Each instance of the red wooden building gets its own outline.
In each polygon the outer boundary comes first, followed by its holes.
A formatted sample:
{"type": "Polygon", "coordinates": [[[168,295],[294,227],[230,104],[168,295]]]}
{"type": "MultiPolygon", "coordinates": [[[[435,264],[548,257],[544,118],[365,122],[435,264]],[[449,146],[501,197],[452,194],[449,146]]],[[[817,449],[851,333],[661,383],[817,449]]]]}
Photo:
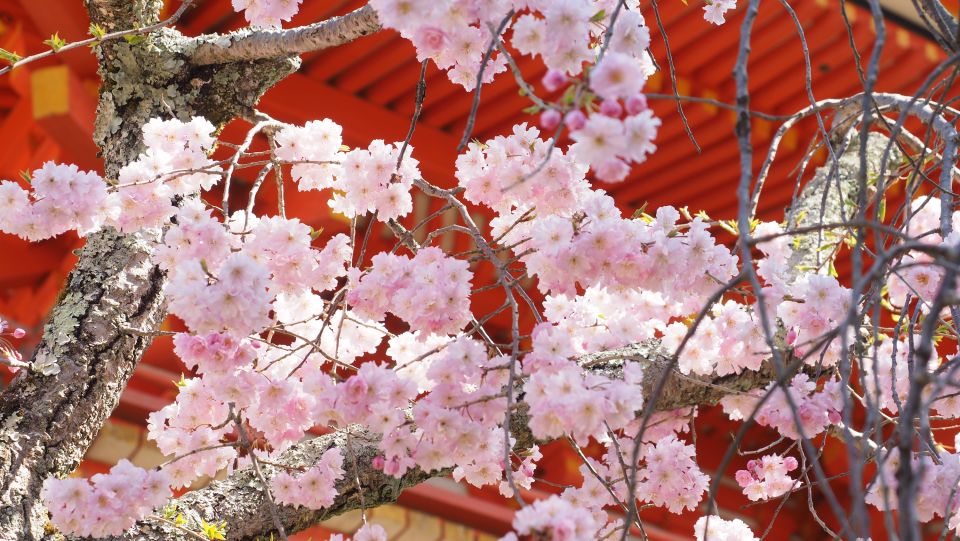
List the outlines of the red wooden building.
{"type": "MultiPolygon", "coordinates": [[[[266,95],[261,109],[278,119],[296,123],[327,116],[343,125],[346,145],[365,145],[370,139],[402,140],[409,126],[419,69],[411,45],[388,30],[336,49],[305,55],[302,69],[266,95]]],[[[69,161],[92,170],[100,167],[91,138],[97,97],[96,62],[88,52],[76,51],[0,76],[0,178],[13,179],[49,160],[69,161]]],[[[650,100],[664,124],[656,140],[659,150],[624,183],[608,188],[626,212],[642,206],[685,205],[718,218],[734,218],[739,164],[731,110],[690,102],[683,107],[702,152],[698,153],[684,131],[673,100],[650,100]]],[[[406,491],[398,505],[374,510],[372,516],[398,540],[492,540],[509,529],[513,504],[494,495],[441,480],[406,491]]],[[[719,29],[702,20],[700,0],[661,0],[661,15],[676,66],[678,94],[734,102],[732,73],[743,6],[719,29]]],[[[158,338],[137,370],[112,420],[90,451],[81,473],[88,474],[123,457],[149,465],[163,460],[145,439],[142,427],[146,414],[172,401],[182,368],[173,354],[169,339],[158,338]]],[[[72,253],[82,242],[70,234],[32,245],[0,233],[0,315],[37,334],[75,259],[72,253]]],[[[804,88],[804,60],[794,22],[778,2],[764,2],[756,21],[749,67],[753,109],[772,114],[790,114],[810,104],[804,88]]],[[[861,89],[839,2],[832,0],[798,0],[793,3],[810,48],[815,98],[845,97],[861,89]]],[[[453,158],[473,98],[430,65],[423,114],[413,142],[424,175],[441,184],[452,182],[453,158]]],[[[26,54],[43,50],[42,41],[55,32],[68,41],[85,38],[89,25],[81,2],[74,0],[0,0],[0,47],[26,54]]],[[[945,58],[941,49],[911,23],[909,0],[885,2],[888,38],[880,64],[878,90],[911,94],[931,69],[945,58]]],[[[514,123],[537,120],[520,112],[528,103],[507,73],[485,88],[473,136],[481,140],[506,132],[514,123]]],[[[794,172],[817,125],[807,121],[787,134],[760,208],[761,216],[778,220],[794,189],[794,172]]],[[[225,0],[206,0],[186,13],[178,27],[186,34],[229,31],[245,24],[225,0]]],[[[697,421],[697,445],[709,474],[730,441],[732,428],[718,411],[705,411],[697,421]]],[[[769,539],[821,539],[824,535],[810,518],[805,498],[794,497],[780,513],[769,539]]],[[[311,192],[287,199],[287,212],[326,232],[346,230],[349,224],[329,214],[322,196],[311,192]]],[[[725,513],[741,516],[761,533],[777,511],[776,502],[749,506],[732,480],[731,470],[721,496],[725,513]]],[[[642,515],[651,540],[691,539],[694,514],[677,516],[650,509],[642,515]]],[[[577,482],[579,459],[562,446],[549,449],[537,474],[555,484],[577,482]]],[[[305,0],[294,24],[309,23],[358,8],[363,0],[305,0]]],[[[866,58],[876,35],[867,9],[848,0],[845,10],[859,51],[866,58]]],[[[756,168],[777,125],[755,119],[756,168]]],[[[651,11],[646,14],[652,28],[654,57],[665,67],[666,50],[651,11]]],[[[842,473],[845,454],[828,446],[824,462],[828,474],[842,473]]],[[[669,74],[660,73],[649,82],[649,93],[672,93],[669,74]]],[[[330,531],[352,531],[359,519],[349,514],[324,525],[330,531]]],[[[530,81],[538,81],[545,69],[536,60],[519,60],[530,81]]],[[[430,214],[432,202],[418,198],[414,218],[430,214]]],[[[374,242],[389,249],[390,237],[374,235],[374,242]]],[[[546,482],[530,497],[556,489],[546,482]]],[[[325,539],[322,527],[308,534],[314,539],[325,539]]],[[[813,502],[825,517],[830,514],[823,502],[813,502]]],[[[236,126],[227,129],[227,138],[243,129],[236,126]]],[[[843,494],[843,480],[837,480],[835,490],[843,494]]]]}

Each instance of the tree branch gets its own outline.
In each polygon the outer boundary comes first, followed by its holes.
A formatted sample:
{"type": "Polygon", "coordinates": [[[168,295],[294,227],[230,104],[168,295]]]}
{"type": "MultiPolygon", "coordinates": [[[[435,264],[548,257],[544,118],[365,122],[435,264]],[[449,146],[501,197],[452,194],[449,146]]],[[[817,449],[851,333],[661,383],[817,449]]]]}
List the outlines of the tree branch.
{"type": "Polygon", "coordinates": [[[223,36],[203,36],[189,59],[196,65],[207,65],[292,56],[307,52],[320,50],[348,43],[363,36],[376,32],[381,28],[376,12],[370,5],[366,5],[350,13],[306,26],[283,30],[245,29],[223,36]]]}
{"type": "MultiPolygon", "coordinates": [[[[656,400],[655,411],[669,411],[684,407],[713,405],[725,396],[765,387],[776,378],[771,362],[765,362],[760,370],[719,377],[685,376],[676,371],[670,357],[657,340],[581,357],[579,362],[585,369],[612,379],[621,379],[625,361],[644,363],[644,400],[656,400]],[[656,384],[666,369],[672,371],[659,396],[653,396],[656,384]]],[[[372,466],[373,458],[380,454],[378,434],[352,427],[349,447],[344,433],[340,432],[301,442],[282,455],[277,462],[281,466],[298,467],[314,465],[327,449],[338,446],[349,461],[356,457],[358,475],[363,492],[362,504],[370,508],[395,501],[403,490],[431,478],[449,474],[448,470],[429,472],[413,469],[398,479],[384,474],[372,466]]],[[[229,539],[252,539],[274,530],[267,498],[251,467],[236,472],[226,479],[185,495],[176,501],[178,508],[195,511],[206,520],[227,521],[229,539]]],[[[841,155],[839,167],[819,167],[794,206],[798,215],[790,223],[796,228],[840,221],[845,210],[849,215],[857,176],[857,148],[855,142],[841,155]],[[822,204],[823,192],[831,188],[840,190],[842,196],[834,192],[829,198],[844,204],[822,204]]],[[[288,532],[296,532],[326,519],[361,507],[360,487],[352,474],[337,484],[339,495],[332,506],[321,511],[285,506],[279,508],[280,519],[288,532]]],[[[190,539],[189,534],[158,521],[143,520],[131,531],[111,541],[190,539]]],[[[527,406],[519,396],[518,406],[511,419],[511,433],[516,439],[516,448],[527,448],[537,442],[528,427],[527,406]]],[[[868,149],[870,175],[878,175],[883,168],[879,158],[883,155],[886,138],[878,136],[870,139],[868,149]]],[[[817,261],[816,232],[801,238],[802,257],[796,259],[795,264],[813,266],[817,261]]],[[[278,467],[266,466],[264,474],[270,478],[278,472],[278,467]]]]}
{"type": "MultiPolygon", "coordinates": [[[[345,431],[329,434],[299,443],[282,455],[275,463],[289,467],[307,467],[316,464],[327,449],[339,447],[348,461],[356,460],[358,477],[363,490],[362,503],[368,508],[395,502],[402,491],[433,477],[448,475],[450,470],[426,472],[416,468],[397,478],[387,475],[372,466],[373,458],[383,453],[379,449],[380,436],[364,429],[352,428],[348,447],[345,431]]],[[[227,521],[228,539],[245,540],[267,535],[275,530],[270,511],[270,504],[253,469],[248,467],[238,471],[221,481],[216,481],[204,488],[187,494],[176,500],[178,509],[195,511],[207,521],[227,521]]],[[[657,411],[667,411],[688,406],[713,404],[727,394],[746,391],[764,386],[773,379],[772,369],[765,366],[761,371],[715,378],[693,378],[674,373],[657,403],[657,411]]],[[[649,398],[659,374],[669,366],[669,354],[655,341],[639,344],[584,357],[580,362],[593,372],[613,378],[622,377],[623,364],[627,359],[645,363],[644,394],[649,398]]],[[[360,491],[353,475],[347,475],[336,484],[339,494],[331,507],[319,511],[285,505],[278,507],[279,518],[288,532],[296,532],[327,519],[362,507],[360,491]]],[[[190,540],[190,534],[161,522],[147,519],[139,522],[136,527],[120,536],[109,538],[110,541],[131,541],[190,540]]],[[[516,438],[516,448],[528,448],[537,442],[528,428],[526,404],[521,401],[512,418],[511,434],[516,438]]],[[[271,479],[280,469],[266,464],[262,468],[266,477],[271,479]]]]}

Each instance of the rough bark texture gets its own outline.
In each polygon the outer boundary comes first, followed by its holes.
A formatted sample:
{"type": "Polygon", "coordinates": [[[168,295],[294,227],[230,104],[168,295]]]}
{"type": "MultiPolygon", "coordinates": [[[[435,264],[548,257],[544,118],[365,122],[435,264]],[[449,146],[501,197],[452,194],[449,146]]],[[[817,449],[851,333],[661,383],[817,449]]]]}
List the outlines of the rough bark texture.
{"type": "Polygon", "coordinates": [[[319,50],[343,44],[380,30],[380,24],[376,13],[371,6],[367,5],[348,14],[313,24],[297,28],[282,30],[243,29],[224,36],[215,35],[204,38],[193,53],[190,60],[197,65],[219,64],[227,62],[244,61],[279,57],[319,50]]]}
{"type": "MultiPolygon", "coordinates": [[[[859,165],[859,138],[853,138],[848,148],[838,156],[835,165],[829,163],[816,169],[813,178],[805,185],[803,195],[787,213],[791,218],[787,226],[792,229],[853,220],[856,215],[855,210],[859,165]]],[[[827,237],[836,236],[836,231],[814,231],[796,236],[797,240],[794,253],[789,262],[795,276],[804,267],[816,268],[822,264],[824,254],[817,250],[827,237]]],[[[888,139],[874,133],[867,141],[867,178],[872,182],[885,170],[890,171],[890,166],[882,167],[883,154],[888,139]]],[[[903,155],[894,146],[889,156],[889,164],[897,164],[903,155]]]]}
{"type": "MultiPolygon", "coordinates": [[[[150,246],[159,239],[160,231],[147,231],[128,236],[107,229],[90,236],[44,329],[41,343],[33,357],[59,366],[59,373],[48,375],[24,370],[0,396],[0,541],[36,540],[53,531],[38,495],[45,478],[65,475],[75,469],[94,437],[117,404],[122,391],[150,340],[135,331],[155,331],[164,317],[163,273],[149,261],[150,246]]],[[[102,44],[97,50],[102,80],[95,137],[101,149],[107,176],[114,178],[120,168],[142,152],[141,126],[153,116],[189,118],[200,114],[220,126],[237,115],[249,113],[263,92],[299,66],[295,58],[287,57],[213,67],[193,65],[186,61],[197,42],[171,30],[164,30],[132,43],[121,40],[102,44]]],[[[162,2],[158,0],[88,0],[87,5],[92,21],[111,31],[156,23],[162,2]]]]}

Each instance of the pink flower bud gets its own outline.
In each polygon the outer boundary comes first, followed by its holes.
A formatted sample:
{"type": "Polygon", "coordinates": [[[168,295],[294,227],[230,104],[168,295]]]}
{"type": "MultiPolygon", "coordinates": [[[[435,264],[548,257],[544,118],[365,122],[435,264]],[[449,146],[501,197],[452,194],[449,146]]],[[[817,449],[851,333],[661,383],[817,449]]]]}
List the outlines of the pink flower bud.
{"type": "Polygon", "coordinates": [[[791,471],[797,468],[798,464],[797,459],[791,456],[789,456],[784,459],[784,464],[787,471],[791,471]]]}
{"type": "Polygon", "coordinates": [[[584,114],[579,110],[575,110],[568,113],[565,118],[565,122],[567,126],[571,131],[575,131],[580,129],[584,126],[586,122],[586,118],[584,114]]]}
{"type": "Polygon", "coordinates": [[[22,338],[26,335],[26,331],[24,329],[20,328],[16,328],[13,332],[13,337],[18,339],[22,338]]]}
{"type": "Polygon", "coordinates": [[[543,78],[542,81],[544,88],[549,92],[553,92],[558,90],[567,83],[568,79],[566,75],[563,71],[553,69],[548,71],[543,78]]]}
{"type": "Polygon", "coordinates": [[[618,101],[612,99],[608,99],[603,101],[600,107],[600,113],[607,116],[615,118],[619,118],[623,112],[623,108],[621,106],[618,101]]]}
{"type": "Polygon", "coordinates": [[[554,130],[559,126],[562,116],[558,110],[554,109],[549,109],[542,112],[540,118],[540,126],[546,130],[554,130]]]}
{"type": "Polygon", "coordinates": [[[796,340],[798,335],[797,331],[794,329],[790,329],[787,334],[786,337],[786,342],[788,345],[792,345],[796,340]]]}
{"type": "Polygon", "coordinates": [[[625,103],[628,114],[633,115],[639,114],[648,108],[647,97],[643,94],[635,94],[627,99],[625,103]]]}
{"type": "Polygon", "coordinates": [[[377,470],[383,470],[385,464],[385,460],[383,456],[377,456],[373,458],[371,463],[372,467],[377,470]]]}
{"type": "Polygon", "coordinates": [[[735,475],[735,478],[738,484],[742,487],[746,487],[752,483],[755,480],[748,470],[738,470],[735,475]]]}

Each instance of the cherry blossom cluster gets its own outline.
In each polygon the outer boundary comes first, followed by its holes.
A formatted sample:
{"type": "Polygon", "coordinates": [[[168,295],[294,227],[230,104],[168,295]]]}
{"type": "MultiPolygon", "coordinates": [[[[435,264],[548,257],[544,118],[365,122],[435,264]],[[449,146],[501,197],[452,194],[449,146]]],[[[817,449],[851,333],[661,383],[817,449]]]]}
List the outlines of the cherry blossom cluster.
{"type": "MultiPolygon", "coordinates": [[[[626,110],[627,116],[621,118],[621,109],[619,105],[601,107],[600,112],[591,114],[585,118],[576,115],[577,111],[567,116],[571,131],[570,136],[574,141],[569,150],[570,154],[581,163],[590,165],[598,180],[610,183],[623,181],[629,175],[631,162],[638,164],[645,161],[648,154],[655,152],[657,146],[653,143],[661,122],[650,109],[645,109],[645,100],[628,100],[626,110]]],[[[608,98],[603,104],[616,104],[616,98],[608,98]]]]}
{"type": "Polygon", "coordinates": [[[413,181],[421,177],[417,160],[411,157],[414,148],[408,146],[399,167],[397,165],[402,147],[401,143],[386,144],[382,141],[374,140],[367,149],[354,149],[344,156],[342,164],[343,170],[332,185],[335,192],[329,203],[333,210],[348,217],[353,217],[375,211],[378,220],[385,221],[405,216],[412,210],[412,198],[410,191],[413,181]]]}
{"type": "Polygon", "coordinates": [[[700,517],[694,526],[695,537],[696,541],[759,541],[750,529],[748,525],[739,519],[725,520],[718,516],[714,515],[700,517]]]}
{"type": "MultiPolygon", "coordinates": [[[[409,425],[386,426],[385,437],[381,445],[384,455],[386,473],[398,475],[414,464],[426,472],[454,466],[453,477],[477,486],[495,484],[503,480],[505,455],[501,424],[506,401],[503,390],[508,378],[509,358],[502,356],[489,357],[486,348],[480,341],[462,337],[420,362],[430,363],[425,375],[433,384],[430,394],[417,401],[412,411],[416,429],[409,425]]],[[[399,374],[404,378],[404,369],[400,369],[399,374]]]]}
{"type": "Polygon", "coordinates": [[[509,1],[484,2],[473,0],[374,0],[369,2],[377,12],[379,20],[384,27],[395,29],[415,46],[418,60],[432,59],[440,69],[447,70],[450,80],[461,85],[468,91],[474,89],[485,55],[489,56],[483,74],[483,83],[491,81],[496,74],[506,69],[506,59],[500,55],[487,53],[487,46],[491,41],[492,33],[488,25],[497,27],[510,10],[509,1]]]}
{"type": "Polygon", "coordinates": [[[270,480],[270,485],[274,498],[278,501],[287,505],[302,506],[317,510],[331,506],[337,495],[336,482],[340,480],[344,474],[343,466],[344,458],[339,448],[334,447],[325,451],[317,463],[302,473],[295,475],[285,472],[278,473],[270,480]]]}
{"type": "Polygon", "coordinates": [[[750,418],[763,394],[770,394],[770,398],[757,410],[754,419],[758,424],[776,429],[784,436],[791,439],[800,439],[802,435],[809,438],[817,435],[841,421],[840,412],[842,408],[840,381],[835,379],[825,381],[819,391],[817,382],[802,372],[794,376],[787,388],[786,392],[774,383],[769,384],[763,391],[757,390],[739,395],[729,395],[720,400],[724,410],[732,420],[741,420],[750,418]]]}
{"type": "MultiPolygon", "coordinates": [[[[179,393],[176,401],[148,416],[147,433],[163,454],[177,458],[164,466],[162,470],[168,477],[169,485],[176,487],[185,487],[201,476],[213,477],[238,456],[235,449],[220,444],[234,428],[226,425],[229,418],[229,407],[223,400],[233,395],[230,388],[220,390],[213,395],[211,382],[212,377],[187,379],[179,384],[179,393]],[[209,449],[203,452],[195,452],[200,449],[209,449]]],[[[255,390],[256,379],[251,377],[246,380],[248,390],[255,390]]]]}
{"type": "Polygon", "coordinates": [[[183,319],[191,330],[199,333],[229,331],[239,338],[258,331],[270,324],[270,311],[275,308],[272,304],[278,294],[314,289],[321,291],[333,288],[338,278],[346,272],[345,264],[353,254],[345,234],[331,237],[322,250],[314,249],[311,229],[296,219],[248,216],[243,212],[236,212],[227,226],[215,219],[199,200],[184,200],[176,212],[176,224],[169,228],[155,254],[159,265],[168,272],[169,282],[166,288],[170,304],[170,311],[183,319]]]}
{"type": "Polygon", "coordinates": [[[172,201],[175,196],[190,196],[202,190],[209,190],[220,178],[221,169],[208,155],[215,142],[215,127],[203,117],[195,117],[189,121],[152,119],[143,126],[143,134],[146,151],[135,160],[122,168],[118,174],[117,205],[120,209],[116,218],[111,224],[124,232],[163,226],[176,211],[172,201]]]}
{"type": "Polygon", "coordinates": [[[342,170],[340,163],[344,156],[341,126],[329,119],[308,121],[302,126],[287,125],[277,131],[274,137],[276,148],[275,155],[282,160],[292,163],[291,172],[294,179],[298,181],[298,189],[302,191],[323,189],[332,186],[335,178],[342,170]]]}
{"type": "Polygon", "coordinates": [[[780,496],[792,490],[797,485],[797,481],[791,478],[788,474],[799,466],[795,457],[772,454],[764,456],[757,460],[750,460],[745,470],[738,470],[735,475],[736,480],[743,490],[744,494],[752,501],[765,500],[780,496]]]}
{"type": "Polygon", "coordinates": [[[584,446],[591,436],[601,441],[608,439],[608,428],[615,430],[625,427],[643,406],[642,366],[635,362],[625,362],[623,369],[623,380],[611,379],[599,374],[586,371],[571,359],[576,353],[571,338],[564,333],[563,328],[544,323],[537,327],[534,333],[534,351],[523,360],[523,373],[529,376],[524,385],[525,400],[530,406],[530,428],[536,438],[547,439],[569,435],[584,446]]]}
{"type": "Polygon", "coordinates": [[[361,277],[358,272],[353,272],[352,286],[346,298],[358,314],[370,320],[382,320],[388,311],[408,323],[412,329],[435,334],[455,334],[470,321],[470,284],[472,277],[466,262],[445,255],[438,247],[427,247],[419,251],[413,258],[387,253],[376,254],[372,259],[372,269],[361,277]]]}
{"type": "MultiPolygon", "coordinates": [[[[914,509],[917,519],[921,522],[928,522],[936,518],[949,518],[948,527],[960,533],[960,500],[957,496],[957,481],[960,477],[960,454],[941,451],[935,461],[931,456],[914,454],[910,457],[911,467],[918,479],[918,490],[914,504],[914,509]]],[[[894,447],[888,450],[882,450],[877,458],[878,468],[877,474],[868,487],[866,502],[881,510],[896,510],[899,506],[897,473],[903,459],[898,448],[894,447]]],[[[954,449],[960,448],[955,440],[954,449]]]]}
{"type": "Polygon", "coordinates": [[[286,126],[276,134],[277,157],[293,163],[292,173],[301,191],[331,188],[335,191],[328,204],[334,211],[351,218],[374,211],[379,220],[386,221],[406,216],[412,209],[411,187],[414,180],[421,177],[418,161],[411,156],[414,150],[408,144],[400,161],[401,143],[386,144],[381,140],[375,140],[365,149],[355,149],[344,152],[341,127],[328,119],[309,122],[303,126],[286,126]]]}
{"type": "MultiPolygon", "coordinates": [[[[891,270],[886,282],[888,298],[894,306],[902,306],[908,295],[912,299],[919,298],[928,303],[932,301],[941,285],[944,273],[942,267],[933,264],[933,258],[928,254],[914,250],[901,257],[898,265],[891,270]]],[[[960,211],[954,212],[951,217],[952,232],[949,239],[943,239],[940,233],[941,203],[940,199],[935,197],[916,198],[911,204],[911,215],[905,226],[905,234],[916,242],[933,245],[953,245],[960,241],[960,211]]]]}
{"type": "Polygon", "coordinates": [[[186,261],[171,278],[166,287],[170,297],[170,311],[182,318],[190,329],[198,333],[228,331],[237,336],[246,336],[262,330],[270,324],[269,311],[274,295],[268,290],[270,285],[270,274],[266,267],[242,252],[235,252],[226,257],[219,266],[212,267],[199,260],[186,261]]]}
{"type": "Polygon", "coordinates": [[[199,117],[188,122],[154,119],[144,125],[143,132],[147,152],[120,170],[115,188],[108,185],[97,173],[80,171],[76,166],[47,162],[30,176],[30,193],[12,181],[0,181],[0,230],[33,241],[45,239],[74,229],[83,236],[109,224],[125,232],[162,225],[176,211],[170,202],[174,196],[191,194],[203,189],[209,189],[218,178],[216,168],[206,154],[213,144],[213,125],[199,117]]]}
{"type": "Polygon", "coordinates": [[[96,474],[89,480],[81,478],[47,479],[44,483],[41,496],[54,522],[62,532],[69,535],[99,537],[120,535],[151,510],[165,503],[172,495],[169,488],[170,480],[163,471],[149,471],[133,466],[129,461],[122,459],[106,473],[96,474]]]}
{"type": "Polygon", "coordinates": [[[238,12],[243,11],[246,19],[251,25],[266,27],[280,27],[282,22],[289,21],[299,10],[300,5],[303,0],[232,0],[232,8],[238,12]]]}
{"type": "Polygon", "coordinates": [[[195,368],[199,374],[218,374],[229,373],[235,370],[252,364],[257,356],[258,343],[245,339],[236,339],[230,334],[212,332],[204,336],[184,333],[177,333],[173,338],[174,351],[188,368],[195,368]]]}
{"type": "Polygon", "coordinates": [[[666,302],[677,305],[688,313],[695,313],[716,289],[718,284],[736,275],[737,258],[729,249],[717,243],[706,224],[699,217],[686,224],[679,224],[680,213],[672,207],[660,207],[656,217],[624,219],[611,197],[598,191],[588,190],[578,194],[579,212],[537,215],[535,220],[523,220],[528,208],[518,208],[508,212],[501,209],[498,217],[491,221],[493,236],[501,236],[506,244],[522,243],[525,250],[537,250],[522,257],[529,273],[537,277],[539,290],[556,294],[572,294],[577,285],[643,289],[661,294],[666,302]],[[686,271],[681,273],[673,271],[678,265],[686,271]]]}
{"type": "Polygon", "coordinates": [[[646,341],[657,336],[672,318],[686,316],[685,312],[666,302],[661,294],[645,290],[622,287],[587,287],[581,295],[547,295],[544,300],[544,316],[555,326],[545,325],[538,326],[534,332],[534,351],[524,359],[533,366],[541,355],[572,357],[578,357],[646,341]],[[638,321],[637,314],[643,314],[638,321]]]}
{"type": "Polygon", "coordinates": [[[679,352],[678,367],[683,374],[709,375],[716,374],[721,376],[741,373],[744,369],[755,370],[759,369],[768,352],[763,349],[763,336],[761,328],[749,308],[732,300],[713,305],[709,316],[702,319],[692,336],[680,351],[680,345],[690,330],[687,325],[681,322],[673,322],[663,328],[662,344],[668,351],[679,352]]]}
{"type": "MultiPolygon", "coordinates": [[[[806,356],[807,364],[830,366],[836,364],[840,359],[843,340],[836,338],[830,339],[824,336],[838,328],[847,317],[852,299],[851,289],[842,286],[833,276],[809,273],[802,275],[786,289],[785,301],[779,304],[776,314],[790,332],[788,336],[788,343],[792,345],[797,356],[806,356]]],[[[848,337],[847,344],[853,343],[848,337]]]]}
{"type": "Polygon", "coordinates": [[[280,294],[273,306],[278,322],[283,323],[283,331],[294,338],[289,351],[282,351],[288,356],[292,353],[302,363],[307,357],[307,352],[315,349],[320,358],[328,359],[333,358],[345,365],[350,365],[361,356],[375,351],[387,333],[385,328],[376,321],[368,320],[351,310],[344,310],[331,306],[320,296],[309,292],[297,294],[280,294]]]}
{"type": "Polygon", "coordinates": [[[683,442],[672,434],[654,443],[644,444],[640,456],[645,465],[640,471],[637,478],[636,497],[657,506],[666,507],[671,513],[678,513],[684,510],[693,510],[707,490],[709,479],[700,469],[695,460],[696,450],[694,446],[683,442]]]}
{"type": "Polygon", "coordinates": [[[312,246],[312,229],[296,219],[279,217],[241,217],[239,212],[233,218],[231,225],[236,236],[242,221],[246,227],[238,236],[242,238],[242,251],[254,261],[264,266],[270,273],[269,290],[275,294],[285,293],[292,294],[306,290],[326,291],[335,287],[339,277],[343,275],[352,256],[352,250],[348,235],[340,234],[330,237],[320,251],[312,246]]]}
{"type": "Polygon", "coordinates": [[[63,165],[47,162],[39,169],[34,171],[31,176],[32,192],[27,192],[16,183],[9,181],[0,181],[0,230],[31,241],[41,240],[75,229],[82,235],[100,228],[109,217],[117,215],[116,200],[108,194],[107,185],[99,175],[93,172],[80,171],[75,165],[63,165]]]}
{"type": "Polygon", "coordinates": [[[474,142],[457,159],[456,177],[465,191],[465,198],[471,202],[485,205],[503,213],[519,208],[525,210],[534,207],[541,213],[571,213],[578,209],[581,201],[589,190],[589,185],[585,179],[586,169],[560,150],[554,149],[550,151],[548,142],[540,138],[540,131],[524,123],[514,126],[510,135],[496,137],[481,144],[474,142]]]}
{"type": "Polygon", "coordinates": [[[534,538],[574,541],[589,541],[603,538],[599,531],[607,524],[606,513],[601,509],[597,510],[579,506],[565,498],[554,495],[545,499],[536,501],[517,511],[512,524],[516,532],[500,538],[500,541],[517,541],[517,535],[530,535],[534,538]]]}
{"type": "Polygon", "coordinates": [[[536,470],[536,462],[543,458],[538,445],[534,445],[529,450],[524,458],[520,462],[517,468],[512,471],[512,478],[503,480],[499,484],[499,493],[508,499],[514,496],[514,486],[520,488],[529,490],[532,486],[535,479],[534,474],[536,470]]]}

